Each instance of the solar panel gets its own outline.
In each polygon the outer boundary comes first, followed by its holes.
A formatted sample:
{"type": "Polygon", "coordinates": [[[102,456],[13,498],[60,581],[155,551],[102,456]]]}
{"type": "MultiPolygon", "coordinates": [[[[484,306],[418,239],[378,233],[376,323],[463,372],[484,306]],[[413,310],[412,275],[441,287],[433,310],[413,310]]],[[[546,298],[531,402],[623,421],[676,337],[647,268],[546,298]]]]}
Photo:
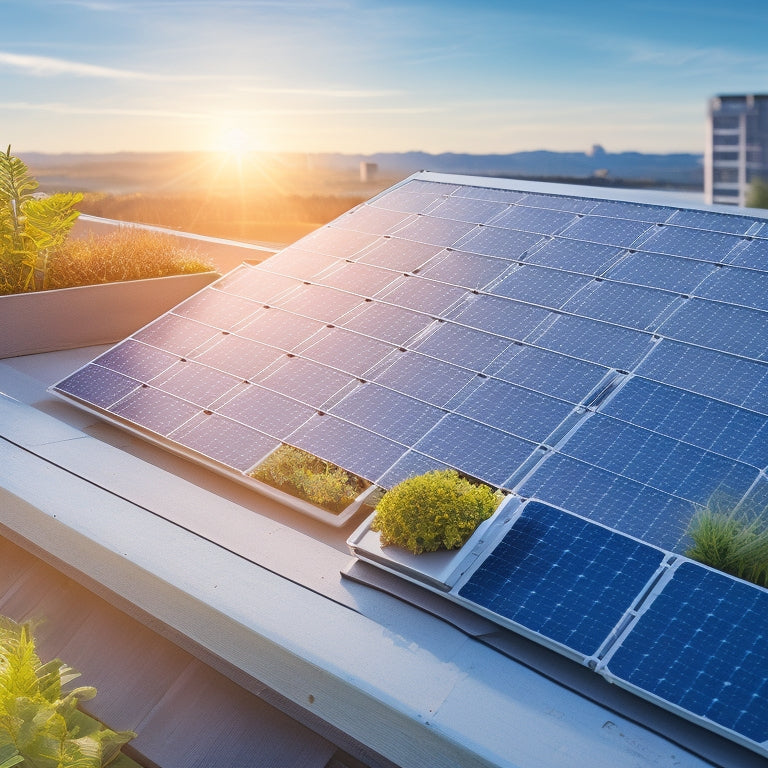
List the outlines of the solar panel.
{"type": "Polygon", "coordinates": [[[536,635],[546,643],[559,644],[582,660],[596,655],[659,569],[665,557],[663,551],[540,502],[529,502],[513,525],[458,590],[458,596],[501,618],[502,622],[536,635]]]}
{"type": "Polygon", "coordinates": [[[689,561],[683,561],[649,605],[644,608],[624,639],[607,659],[602,672],[609,680],[623,685],[718,729],[767,754],[768,732],[768,709],[765,705],[768,681],[768,591],[689,561]]]}
{"type": "Polygon", "coordinates": [[[606,276],[613,280],[672,291],[685,294],[694,293],[697,287],[703,280],[716,271],[717,267],[710,262],[651,253],[640,250],[626,254],[623,258],[606,272],[606,276]]]}

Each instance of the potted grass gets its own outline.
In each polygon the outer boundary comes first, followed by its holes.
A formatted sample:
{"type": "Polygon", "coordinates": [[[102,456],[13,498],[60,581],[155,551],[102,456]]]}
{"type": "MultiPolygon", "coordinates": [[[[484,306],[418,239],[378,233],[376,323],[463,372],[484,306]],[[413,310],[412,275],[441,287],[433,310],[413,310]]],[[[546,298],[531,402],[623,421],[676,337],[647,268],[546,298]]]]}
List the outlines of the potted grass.
{"type": "Polygon", "coordinates": [[[0,155],[0,328],[7,329],[0,336],[0,358],[119,341],[219,277],[207,260],[180,246],[169,236],[124,226],[109,235],[77,240],[68,236],[78,214],[75,208],[81,197],[78,193],[60,193],[43,197],[35,195],[37,184],[22,161],[12,155],[10,147],[0,155]]]}

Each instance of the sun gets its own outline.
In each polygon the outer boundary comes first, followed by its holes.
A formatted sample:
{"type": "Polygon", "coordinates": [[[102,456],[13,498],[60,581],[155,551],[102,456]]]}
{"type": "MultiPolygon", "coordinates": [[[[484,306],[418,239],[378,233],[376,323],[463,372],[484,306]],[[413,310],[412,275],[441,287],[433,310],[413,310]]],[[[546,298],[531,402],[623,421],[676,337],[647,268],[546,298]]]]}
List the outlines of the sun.
{"type": "Polygon", "coordinates": [[[250,139],[248,135],[244,130],[237,128],[231,128],[222,132],[218,139],[216,149],[221,152],[235,159],[240,160],[252,149],[250,139]]]}

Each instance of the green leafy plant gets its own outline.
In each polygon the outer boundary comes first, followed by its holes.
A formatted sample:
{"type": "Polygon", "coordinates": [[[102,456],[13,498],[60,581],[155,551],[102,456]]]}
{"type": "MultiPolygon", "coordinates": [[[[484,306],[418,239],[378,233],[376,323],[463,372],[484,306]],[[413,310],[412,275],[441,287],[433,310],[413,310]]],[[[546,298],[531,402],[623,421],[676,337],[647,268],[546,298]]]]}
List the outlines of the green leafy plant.
{"type": "Polygon", "coordinates": [[[84,238],[71,238],[56,248],[50,260],[48,287],[52,289],[211,271],[215,268],[211,262],[199,256],[193,249],[180,246],[176,239],[165,234],[129,227],[121,227],[112,233],[84,238]]]}
{"type": "Polygon", "coordinates": [[[722,571],[768,588],[768,515],[765,510],[754,513],[748,510],[739,510],[718,499],[711,499],[707,506],[697,509],[688,528],[688,535],[694,544],[684,552],[686,556],[722,571]]]}
{"type": "Polygon", "coordinates": [[[255,469],[250,473],[252,477],[337,514],[344,510],[369,486],[368,482],[330,462],[325,461],[302,450],[288,445],[282,445],[272,453],[255,469]]]}
{"type": "Polygon", "coordinates": [[[404,480],[386,493],[378,504],[371,529],[380,533],[380,539],[383,545],[398,545],[416,554],[433,551],[443,548],[450,550],[462,546],[481,523],[492,515],[502,498],[500,492],[495,492],[487,485],[474,483],[463,477],[455,469],[431,472],[404,480]]]}
{"type": "Polygon", "coordinates": [[[750,185],[746,201],[746,207],[757,208],[768,208],[768,181],[758,177],[753,179],[750,185]]]}
{"type": "Polygon", "coordinates": [[[37,653],[29,624],[19,624],[0,616],[0,746],[0,768],[18,765],[34,768],[102,768],[119,757],[121,747],[136,735],[131,732],[116,732],[103,726],[78,709],[78,703],[97,695],[93,687],[81,687],[65,692],[65,688],[78,674],[58,659],[43,664],[37,653]]]}
{"type": "Polygon", "coordinates": [[[48,287],[48,261],[52,250],[63,243],[78,215],[74,207],[83,197],[78,193],[58,193],[43,197],[34,196],[39,183],[29,174],[27,166],[18,157],[12,156],[10,145],[5,153],[0,153],[0,289],[5,293],[44,289],[48,287]]]}

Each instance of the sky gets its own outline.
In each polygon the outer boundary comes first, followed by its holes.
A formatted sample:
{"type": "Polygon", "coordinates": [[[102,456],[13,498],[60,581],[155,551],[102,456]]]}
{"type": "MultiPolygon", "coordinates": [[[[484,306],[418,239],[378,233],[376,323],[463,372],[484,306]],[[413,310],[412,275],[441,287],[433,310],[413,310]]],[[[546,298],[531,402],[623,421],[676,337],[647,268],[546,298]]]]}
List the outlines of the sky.
{"type": "Polygon", "coordinates": [[[707,99],[719,93],[768,93],[768,3],[764,0],[506,0],[217,0],[0,0],[0,143],[19,152],[208,151],[263,151],[364,153],[404,151],[502,153],[541,149],[582,152],[599,143],[609,152],[703,152],[707,99]]]}

